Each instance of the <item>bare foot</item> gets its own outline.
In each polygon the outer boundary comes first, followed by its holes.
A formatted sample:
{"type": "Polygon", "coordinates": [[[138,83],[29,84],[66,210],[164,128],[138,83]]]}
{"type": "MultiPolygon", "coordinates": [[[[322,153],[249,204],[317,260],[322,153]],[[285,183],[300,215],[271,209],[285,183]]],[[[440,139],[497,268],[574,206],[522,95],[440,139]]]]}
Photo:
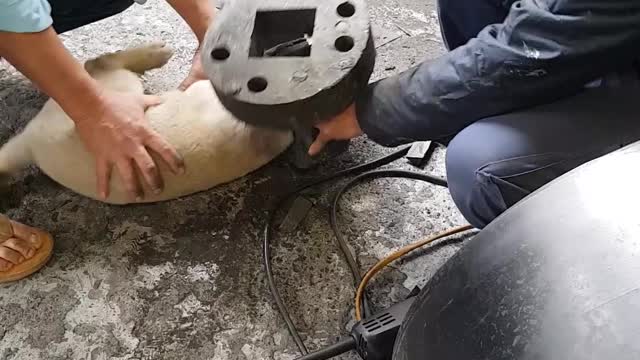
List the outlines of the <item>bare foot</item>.
{"type": "Polygon", "coordinates": [[[32,258],[41,247],[43,242],[36,229],[17,222],[6,219],[0,221],[0,250],[0,272],[5,272],[22,263],[32,258]]]}

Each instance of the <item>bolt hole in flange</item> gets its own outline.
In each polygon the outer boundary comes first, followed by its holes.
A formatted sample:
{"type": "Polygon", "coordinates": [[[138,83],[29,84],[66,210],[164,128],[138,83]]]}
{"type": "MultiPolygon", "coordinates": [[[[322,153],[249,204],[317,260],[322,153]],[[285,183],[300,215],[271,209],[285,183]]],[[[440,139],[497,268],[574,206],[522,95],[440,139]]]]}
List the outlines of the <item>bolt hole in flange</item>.
{"type": "Polygon", "coordinates": [[[230,51],[223,47],[219,47],[214,49],[213,49],[211,53],[212,58],[216,60],[226,60],[230,55],[230,51]]]}
{"type": "Polygon", "coordinates": [[[355,6],[349,2],[342,2],[337,8],[337,12],[340,16],[345,17],[350,17],[354,15],[355,13],[355,6]]]}
{"type": "Polygon", "coordinates": [[[341,52],[347,52],[351,50],[354,46],[354,39],[350,36],[339,36],[335,41],[334,45],[337,50],[341,52]]]}
{"type": "Polygon", "coordinates": [[[266,79],[262,77],[253,77],[248,81],[247,86],[249,90],[256,93],[264,91],[267,87],[268,83],[266,79]]]}

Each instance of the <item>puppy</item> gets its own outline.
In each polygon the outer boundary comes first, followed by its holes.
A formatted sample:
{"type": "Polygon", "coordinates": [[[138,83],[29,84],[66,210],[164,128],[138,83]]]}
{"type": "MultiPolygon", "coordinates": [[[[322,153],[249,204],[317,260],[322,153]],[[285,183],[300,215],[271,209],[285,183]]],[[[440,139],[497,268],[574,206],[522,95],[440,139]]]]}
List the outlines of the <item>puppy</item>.
{"type": "MultiPolygon", "coordinates": [[[[237,179],[250,173],[268,163],[288,148],[293,139],[292,133],[253,127],[237,120],[221,104],[209,81],[199,81],[183,92],[177,90],[159,94],[163,99],[162,104],[148,109],[146,115],[153,129],[174,146],[184,159],[187,173],[175,176],[163,162],[154,156],[164,181],[164,191],[156,196],[146,188],[144,202],[155,202],[169,200],[205,190],[237,179]]],[[[54,100],[49,99],[35,118],[31,120],[22,132],[11,139],[0,150],[0,176],[10,176],[33,163],[56,182],[77,193],[98,200],[95,164],[93,157],[86,149],[75,131],[75,125],[54,100]]],[[[108,88],[118,91],[143,94],[143,86],[139,76],[149,70],[163,67],[174,53],[162,43],[154,43],[100,56],[86,62],[84,66],[95,79],[108,88]]],[[[126,204],[131,202],[119,174],[114,170],[110,185],[110,194],[106,202],[112,204],[126,204]]]]}

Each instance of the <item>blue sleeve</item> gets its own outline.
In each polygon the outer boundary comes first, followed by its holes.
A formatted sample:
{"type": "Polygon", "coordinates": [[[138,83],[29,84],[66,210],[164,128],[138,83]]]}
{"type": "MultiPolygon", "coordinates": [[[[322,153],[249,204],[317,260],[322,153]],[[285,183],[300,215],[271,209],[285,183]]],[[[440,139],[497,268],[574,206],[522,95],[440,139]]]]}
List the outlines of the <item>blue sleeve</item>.
{"type": "Polygon", "coordinates": [[[476,120],[549,102],[578,93],[588,83],[621,66],[627,67],[640,57],[640,0],[522,0],[514,3],[504,22],[488,26],[466,44],[432,61],[422,63],[398,75],[372,83],[356,102],[357,116],[362,129],[372,140],[385,146],[394,146],[418,140],[436,140],[452,136],[476,120]]]}
{"type": "Polygon", "coordinates": [[[51,15],[51,7],[47,0],[0,0],[0,31],[19,33],[27,33],[40,32],[51,26],[53,22],[51,15]]]}

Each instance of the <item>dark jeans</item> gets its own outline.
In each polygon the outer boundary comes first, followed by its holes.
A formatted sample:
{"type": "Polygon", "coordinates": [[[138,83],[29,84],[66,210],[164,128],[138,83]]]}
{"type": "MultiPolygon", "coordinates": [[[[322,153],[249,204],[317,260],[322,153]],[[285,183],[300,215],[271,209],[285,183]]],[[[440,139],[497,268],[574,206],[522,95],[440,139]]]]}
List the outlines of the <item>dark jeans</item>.
{"type": "Polygon", "coordinates": [[[80,0],[49,0],[52,10],[53,26],[57,33],[60,34],[97,21],[104,19],[122,12],[134,4],[134,0],[96,0],[92,1],[80,0]]]}
{"type": "MultiPolygon", "coordinates": [[[[552,103],[478,121],[458,133],[448,145],[446,166],[451,195],[459,210],[472,225],[482,228],[511,206],[532,192],[563,174],[589,161],[640,139],[640,83],[637,73],[631,70],[627,73],[607,75],[599,84],[587,87],[578,95],[552,103]]],[[[463,45],[488,24],[502,22],[514,0],[441,0],[439,5],[443,35],[450,49],[463,45]]],[[[615,174],[612,174],[611,186],[615,186],[615,174]]]]}

